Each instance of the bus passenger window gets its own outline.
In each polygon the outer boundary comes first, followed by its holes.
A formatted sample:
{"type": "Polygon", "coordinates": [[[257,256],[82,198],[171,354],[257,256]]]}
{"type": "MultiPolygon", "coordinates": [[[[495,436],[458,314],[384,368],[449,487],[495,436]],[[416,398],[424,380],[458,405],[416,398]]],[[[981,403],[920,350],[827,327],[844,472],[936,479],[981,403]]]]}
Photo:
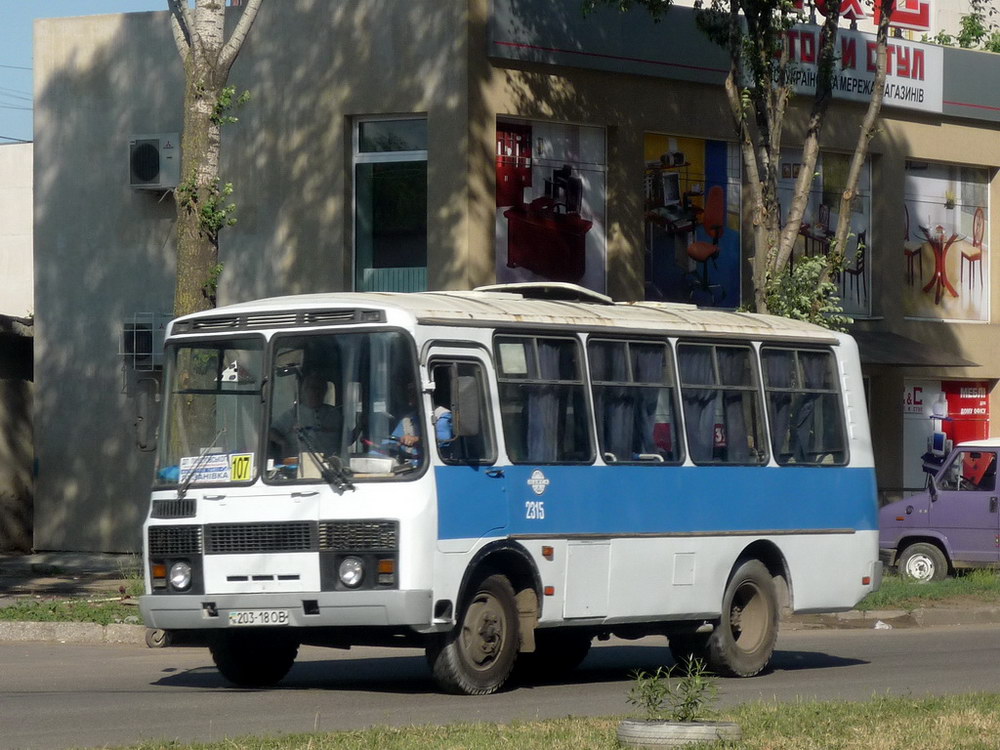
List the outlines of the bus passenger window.
{"type": "Polygon", "coordinates": [[[673,438],[673,426],[676,422],[675,394],[671,374],[669,350],[665,344],[642,342],[592,340],[588,344],[588,351],[597,431],[601,453],[606,463],[678,463],[682,458],[681,446],[673,438]]]}
{"type": "Polygon", "coordinates": [[[684,343],[678,345],[677,352],[688,449],[694,463],[763,464],[768,460],[752,351],[749,347],[684,343]]]}
{"type": "Polygon", "coordinates": [[[497,336],[495,341],[502,423],[508,454],[514,463],[578,463],[591,461],[589,418],[585,395],[579,348],[576,339],[524,336],[497,336]]]}
{"type": "Polygon", "coordinates": [[[774,455],[779,464],[841,465],[846,462],[846,433],[835,359],[830,351],[769,347],[761,349],[763,374],[774,455]]]}

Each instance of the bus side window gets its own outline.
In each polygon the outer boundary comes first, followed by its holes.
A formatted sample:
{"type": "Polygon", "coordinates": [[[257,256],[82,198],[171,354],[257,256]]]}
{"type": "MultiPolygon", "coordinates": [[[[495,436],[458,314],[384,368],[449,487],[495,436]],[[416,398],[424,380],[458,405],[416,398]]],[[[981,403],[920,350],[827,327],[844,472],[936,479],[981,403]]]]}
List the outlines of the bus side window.
{"type": "Polygon", "coordinates": [[[688,449],[694,463],[765,464],[768,456],[752,350],[747,346],[681,343],[677,349],[688,449]]]}
{"type": "Polygon", "coordinates": [[[762,366],[774,455],[778,464],[843,464],[846,460],[846,432],[841,406],[841,398],[834,357],[829,351],[768,347],[761,347],[762,366]]]}
{"type": "Polygon", "coordinates": [[[577,340],[570,338],[501,335],[496,337],[495,347],[503,429],[509,457],[516,463],[578,463],[591,461],[589,416],[584,387],[580,350],[577,340]]]}
{"type": "Polygon", "coordinates": [[[676,463],[682,458],[680,447],[672,436],[672,427],[676,420],[675,399],[668,347],[664,343],[646,342],[610,341],[590,339],[588,350],[595,416],[601,453],[606,463],[650,462],[659,464],[676,463]]]}

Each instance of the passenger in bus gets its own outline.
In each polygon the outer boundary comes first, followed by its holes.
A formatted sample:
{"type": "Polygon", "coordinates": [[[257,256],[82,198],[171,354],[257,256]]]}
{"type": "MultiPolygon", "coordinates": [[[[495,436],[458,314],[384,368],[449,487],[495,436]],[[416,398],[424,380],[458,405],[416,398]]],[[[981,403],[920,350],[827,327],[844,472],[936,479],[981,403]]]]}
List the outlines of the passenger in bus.
{"type": "Polygon", "coordinates": [[[272,422],[269,435],[272,446],[272,458],[285,458],[311,450],[323,455],[336,455],[339,451],[343,420],[340,408],[325,402],[329,383],[319,372],[311,371],[303,376],[299,389],[299,400],[272,422]]]}

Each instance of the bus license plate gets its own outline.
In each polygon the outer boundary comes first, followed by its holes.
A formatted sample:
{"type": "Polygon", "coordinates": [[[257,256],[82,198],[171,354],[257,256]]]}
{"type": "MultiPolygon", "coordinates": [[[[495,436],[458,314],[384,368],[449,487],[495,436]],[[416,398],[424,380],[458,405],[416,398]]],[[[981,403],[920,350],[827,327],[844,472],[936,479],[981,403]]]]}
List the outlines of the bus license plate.
{"type": "Polygon", "coordinates": [[[248,610],[246,611],[231,611],[229,614],[229,626],[271,626],[288,625],[290,621],[288,610],[248,610]]]}

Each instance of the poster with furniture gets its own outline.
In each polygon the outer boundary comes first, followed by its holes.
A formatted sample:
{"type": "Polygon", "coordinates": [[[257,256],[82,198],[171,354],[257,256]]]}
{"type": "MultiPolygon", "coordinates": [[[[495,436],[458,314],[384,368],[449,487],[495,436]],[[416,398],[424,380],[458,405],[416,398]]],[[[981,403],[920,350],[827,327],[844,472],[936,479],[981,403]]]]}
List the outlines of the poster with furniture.
{"type": "MultiPolygon", "coordinates": [[[[834,238],[840,213],[840,203],[846,182],[851,155],[823,152],[818,158],[805,210],[801,222],[790,262],[793,267],[796,260],[803,257],[829,254],[833,249],[834,238]]],[[[874,239],[871,223],[872,207],[870,161],[866,161],[859,180],[856,199],[851,210],[850,229],[845,250],[843,271],[832,279],[838,285],[844,312],[853,317],[867,317],[871,315],[871,255],[874,239]]],[[[803,165],[801,150],[783,149],[780,156],[778,190],[782,226],[786,222],[796,183],[803,165]]]]}
{"type": "Polygon", "coordinates": [[[496,136],[496,282],[549,281],[571,282],[603,293],[606,289],[606,244],[604,226],[606,165],[603,129],[565,124],[498,118],[496,136]]]}
{"type": "Polygon", "coordinates": [[[741,195],[739,154],[734,144],[724,142],[646,132],[644,139],[645,165],[644,173],[645,299],[662,301],[689,302],[705,306],[733,308],[740,306],[740,254],[741,249],[740,216],[741,195]]]}
{"type": "Polygon", "coordinates": [[[898,272],[903,277],[902,296],[905,315],[914,318],[944,320],[988,321],[989,317],[989,214],[988,197],[989,175],[986,168],[910,160],[905,164],[905,175],[902,235],[897,251],[899,257],[898,272]]]}

